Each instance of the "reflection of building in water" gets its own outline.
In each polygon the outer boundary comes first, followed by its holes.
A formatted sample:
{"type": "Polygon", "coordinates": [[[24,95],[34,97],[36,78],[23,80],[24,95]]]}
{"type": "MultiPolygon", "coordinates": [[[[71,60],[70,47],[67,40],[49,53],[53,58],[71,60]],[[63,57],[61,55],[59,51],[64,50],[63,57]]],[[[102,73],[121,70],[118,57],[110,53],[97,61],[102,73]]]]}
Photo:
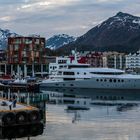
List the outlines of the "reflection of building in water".
{"type": "Polygon", "coordinates": [[[84,109],[88,110],[91,102],[91,99],[90,98],[86,98],[76,97],[75,95],[65,94],[57,92],[48,92],[49,97],[49,101],[50,103],[61,104],[65,104],[67,105],[67,109],[76,110],[86,110],[84,109]]]}
{"type": "MultiPolygon", "coordinates": [[[[105,101],[120,102],[124,101],[131,102],[131,101],[138,102],[140,101],[140,94],[139,90],[110,90],[101,89],[99,90],[93,89],[89,89],[73,88],[62,88],[58,87],[60,88],[49,88],[47,89],[51,91],[47,91],[55,94],[56,93],[61,93],[70,95],[71,94],[72,96],[76,96],[85,97],[91,98],[91,101],[94,102],[105,101]]],[[[62,95],[60,95],[61,97],[57,99],[60,99],[61,102],[62,95]]],[[[56,98],[54,97],[50,97],[53,101],[53,98],[56,98]]]]}

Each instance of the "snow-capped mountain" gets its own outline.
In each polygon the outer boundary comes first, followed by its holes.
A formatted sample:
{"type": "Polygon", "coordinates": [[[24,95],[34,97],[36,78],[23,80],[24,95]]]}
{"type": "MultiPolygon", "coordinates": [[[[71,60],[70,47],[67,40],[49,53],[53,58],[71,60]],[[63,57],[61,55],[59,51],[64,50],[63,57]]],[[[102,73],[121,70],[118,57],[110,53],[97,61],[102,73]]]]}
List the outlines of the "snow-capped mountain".
{"type": "Polygon", "coordinates": [[[100,24],[96,26],[90,30],[85,34],[78,38],[77,39],[76,41],[61,48],[59,49],[63,49],[60,51],[69,51],[72,49],[77,48],[77,50],[82,51],[80,50],[97,51],[112,51],[129,52],[138,51],[136,50],[140,49],[140,17],[137,17],[126,13],[120,12],[115,15],[116,16],[111,17],[100,24]]]}
{"type": "Polygon", "coordinates": [[[18,36],[18,34],[14,33],[7,29],[6,30],[0,29],[0,49],[4,49],[4,51],[7,47],[7,41],[8,37],[11,37],[18,36]]]}
{"type": "Polygon", "coordinates": [[[51,49],[52,50],[58,49],[58,48],[62,47],[62,46],[70,43],[76,40],[76,38],[75,37],[64,34],[58,34],[60,35],[55,35],[47,40],[46,43],[46,47],[51,49]]]}

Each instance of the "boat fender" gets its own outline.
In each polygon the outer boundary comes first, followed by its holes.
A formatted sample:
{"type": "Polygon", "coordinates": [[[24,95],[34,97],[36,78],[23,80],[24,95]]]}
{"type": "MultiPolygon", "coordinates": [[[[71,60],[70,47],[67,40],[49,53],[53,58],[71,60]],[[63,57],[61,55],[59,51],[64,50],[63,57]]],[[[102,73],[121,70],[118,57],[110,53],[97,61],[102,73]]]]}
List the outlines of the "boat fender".
{"type": "Polygon", "coordinates": [[[16,115],[16,123],[19,124],[23,124],[28,122],[28,115],[26,111],[20,111],[22,112],[17,112],[16,115]]]}
{"type": "Polygon", "coordinates": [[[15,118],[16,118],[14,113],[10,112],[5,114],[2,116],[2,123],[5,125],[11,125],[15,123],[15,118]]]}
{"type": "Polygon", "coordinates": [[[29,114],[29,121],[33,122],[37,122],[40,121],[40,116],[39,111],[35,110],[34,111],[30,111],[29,114]]]}

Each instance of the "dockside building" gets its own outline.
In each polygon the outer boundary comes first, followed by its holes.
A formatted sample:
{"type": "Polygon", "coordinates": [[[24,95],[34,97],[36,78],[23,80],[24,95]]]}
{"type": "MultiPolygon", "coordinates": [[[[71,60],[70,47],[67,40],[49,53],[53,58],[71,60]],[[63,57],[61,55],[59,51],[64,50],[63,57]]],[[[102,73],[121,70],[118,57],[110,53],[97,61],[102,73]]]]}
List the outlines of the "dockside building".
{"type": "Polygon", "coordinates": [[[33,36],[34,37],[30,36],[32,37],[12,37],[8,38],[8,54],[7,52],[8,60],[8,64],[12,65],[11,66],[11,74],[14,75],[18,75],[26,77],[27,75],[31,75],[34,76],[35,72],[41,72],[45,71],[46,65],[46,59],[45,42],[45,38],[33,36]]]}

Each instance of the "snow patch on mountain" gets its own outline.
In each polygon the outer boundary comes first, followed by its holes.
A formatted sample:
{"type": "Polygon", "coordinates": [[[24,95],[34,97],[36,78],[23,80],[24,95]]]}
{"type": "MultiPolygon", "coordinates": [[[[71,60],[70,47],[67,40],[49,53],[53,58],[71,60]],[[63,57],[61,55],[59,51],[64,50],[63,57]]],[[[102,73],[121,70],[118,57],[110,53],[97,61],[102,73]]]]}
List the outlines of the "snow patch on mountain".
{"type": "Polygon", "coordinates": [[[133,22],[135,24],[139,24],[140,26],[140,19],[134,19],[133,22]]]}

